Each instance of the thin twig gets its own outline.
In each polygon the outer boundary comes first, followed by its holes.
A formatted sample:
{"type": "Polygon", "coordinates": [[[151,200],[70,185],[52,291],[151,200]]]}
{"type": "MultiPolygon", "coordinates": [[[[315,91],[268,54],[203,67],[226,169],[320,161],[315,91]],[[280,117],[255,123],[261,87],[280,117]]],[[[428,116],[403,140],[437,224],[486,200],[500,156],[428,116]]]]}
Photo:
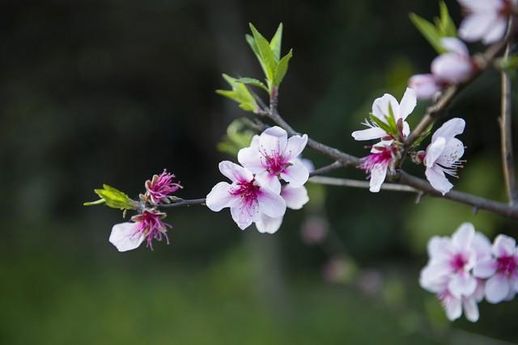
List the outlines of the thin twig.
{"type": "MultiPolygon", "coordinates": [[[[309,179],[309,182],[326,185],[338,186],[367,189],[369,188],[369,182],[351,179],[342,178],[338,178],[323,176],[314,176],[309,179]]],[[[419,193],[420,191],[412,187],[405,185],[393,183],[383,183],[381,187],[382,190],[392,191],[405,192],[419,193]]]]}
{"type": "Polygon", "coordinates": [[[181,199],[178,201],[172,203],[166,204],[161,204],[160,207],[165,208],[183,207],[187,207],[197,205],[204,205],[206,204],[206,200],[205,198],[201,198],[199,199],[181,199]]]}
{"type": "MultiPolygon", "coordinates": [[[[512,205],[518,203],[518,192],[516,182],[515,169],[513,151],[512,128],[512,105],[511,80],[508,72],[502,69],[501,74],[501,116],[499,120],[501,136],[501,149],[503,173],[509,202],[512,205]]],[[[503,57],[506,58],[509,56],[510,47],[510,43],[508,43],[503,57]]]]}
{"type": "Polygon", "coordinates": [[[309,174],[310,177],[313,176],[323,175],[333,171],[339,169],[343,167],[343,165],[340,161],[336,161],[332,163],[323,167],[316,169],[309,174]]]}

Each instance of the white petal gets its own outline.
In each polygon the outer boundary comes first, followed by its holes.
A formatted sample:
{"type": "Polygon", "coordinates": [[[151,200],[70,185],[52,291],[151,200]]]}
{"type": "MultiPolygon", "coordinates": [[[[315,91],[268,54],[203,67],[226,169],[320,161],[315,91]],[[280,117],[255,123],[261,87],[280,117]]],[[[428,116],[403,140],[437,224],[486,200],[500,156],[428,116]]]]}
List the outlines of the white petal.
{"type": "Polygon", "coordinates": [[[281,195],[285,201],[288,208],[293,209],[301,209],[309,200],[308,194],[306,189],[304,186],[296,187],[291,186],[291,184],[288,184],[282,187],[281,195]]]}
{"type": "Polygon", "coordinates": [[[109,242],[115,246],[119,252],[123,252],[135,249],[144,241],[145,237],[142,232],[137,232],[137,223],[128,222],[113,225],[109,240],[109,242]]]}
{"type": "Polygon", "coordinates": [[[260,151],[264,154],[268,156],[277,156],[281,155],[285,151],[287,143],[287,132],[283,129],[277,126],[275,126],[267,129],[260,135],[259,142],[260,151]]]}
{"type": "Polygon", "coordinates": [[[426,153],[424,161],[425,166],[428,168],[432,168],[435,164],[438,158],[439,158],[446,146],[446,139],[441,137],[440,137],[435,140],[432,139],[432,143],[426,148],[426,153]]]}
{"type": "Polygon", "coordinates": [[[259,185],[261,187],[267,188],[271,190],[276,193],[280,193],[281,189],[281,184],[278,177],[276,175],[272,174],[271,174],[267,171],[263,171],[255,176],[256,181],[259,185]]]}
{"type": "Polygon", "coordinates": [[[394,115],[396,122],[400,117],[400,109],[399,104],[393,96],[389,94],[385,94],[381,97],[376,99],[373,103],[372,107],[372,111],[373,115],[386,122],[386,118],[388,117],[390,113],[389,108],[391,108],[394,115]]]}
{"type": "Polygon", "coordinates": [[[507,26],[507,22],[506,18],[500,17],[491,25],[491,26],[484,36],[483,37],[482,42],[485,44],[489,44],[493,43],[502,39],[505,33],[507,26]]]}
{"type": "Polygon", "coordinates": [[[277,193],[265,188],[261,188],[261,192],[258,196],[258,202],[260,211],[268,216],[275,218],[283,216],[286,210],[286,204],[283,198],[277,193]]]}
{"type": "Polygon", "coordinates": [[[485,287],[486,298],[488,302],[493,303],[498,303],[504,300],[507,296],[509,292],[510,286],[508,279],[504,276],[500,274],[496,274],[487,280],[485,287]]]}
{"type": "Polygon", "coordinates": [[[445,176],[443,171],[437,167],[434,167],[425,169],[425,174],[427,179],[433,188],[440,192],[444,195],[450,191],[453,186],[448,180],[445,176]]]}
{"type": "Polygon", "coordinates": [[[459,31],[459,36],[464,40],[470,42],[476,41],[481,39],[488,31],[493,24],[497,19],[496,13],[487,13],[483,12],[481,13],[473,13],[464,18],[460,26],[459,31]]]}
{"type": "Polygon", "coordinates": [[[211,210],[215,212],[220,212],[223,208],[231,206],[232,202],[235,198],[230,192],[231,185],[226,182],[220,182],[214,186],[211,191],[206,198],[206,206],[211,210]]]}
{"type": "Polygon", "coordinates": [[[458,84],[467,81],[471,76],[473,72],[473,66],[470,58],[454,53],[445,53],[434,59],[431,66],[431,70],[435,77],[440,80],[452,84],[458,84]]]}
{"type": "Polygon", "coordinates": [[[469,223],[462,223],[458,228],[452,236],[452,244],[456,249],[465,251],[469,249],[474,238],[475,234],[475,230],[473,224],[469,223]]]}
{"type": "Polygon", "coordinates": [[[441,43],[443,47],[443,48],[450,52],[453,52],[460,55],[469,56],[469,52],[466,46],[462,41],[457,38],[453,37],[446,37],[441,40],[441,43]]]}
{"type": "Polygon", "coordinates": [[[445,283],[449,276],[452,271],[450,265],[446,262],[442,262],[438,263],[430,264],[424,267],[420,274],[420,283],[421,287],[428,290],[432,292],[438,292],[439,288],[444,288],[445,283]]]}
{"type": "Polygon", "coordinates": [[[280,227],[282,223],[283,219],[283,217],[279,217],[275,218],[269,217],[264,214],[262,214],[255,222],[257,230],[261,233],[267,233],[272,234],[276,232],[280,227]]]}
{"type": "Polygon", "coordinates": [[[244,230],[254,222],[258,218],[259,214],[259,209],[257,203],[251,203],[247,205],[242,204],[231,207],[230,212],[231,210],[231,215],[233,219],[236,223],[240,229],[244,230]]]}
{"type": "Polygon", "coordinates": [[[477,286],[476,279],[467,273],[462,273],[460,274],[455,274],[450,281],[448,285],[449,290],[455,297],[459,298],[462,296],[468,296],[474,293],[477,286]]]}
{"type": "Polygon", "coordinates": [[[475,299],[473,298],[465,298],[464,297],[462,305],[463,304],[464,313],[466,317],[469,321],[474,322],[478,321],[479,317],[479,312],[477,303],[475,299]]]}
{"type": "Polygon", "coordinates": [[[356,131],[352,132],[352,136],[355,140],[360,141],[378,139],[384,137],[388,135],[384,130],[378,127],[372,127],[370,128],[356,131]]]}
{"type": "Polygon", "coordinates": [[[440,156],[437,160],[436,163],[444,167],[451,167],[463,156],[464,152],[464,146],[462,142],[456,138],[454,138],[449,140],[446,144],[444,149],[440,156]]]}
{"type": "Polygon", "coordinates": [[[450,321],[453,321],[459,318],[462,314],[462,309],[461,300],[458,298],[453,297],[455,296],[448,296],[442,300],[442,304],[445,310],[447,317],[450,321]]]}
{"type": "Polygon", "coordinates": [[[458,0],[459,3],[469,11],[472,12],[495,12],[500,8],[501,4],[501,0],[458,0]]]}
{"type": "Polygon", "coordinates": [[[475,264],[473,274],[477,277],[486,279],[494,275],[496,271],[497,268],[496,261],[490,257],[487,258],[479,261],[475,264]]]}
{"type": "Polygon", "coordinates": [[[387,173],[388,168],[386,165],[380,164],[376,164],[369,174],[371,174],[370,179],[370,189],[369,187],[370,192],[374,192],[375,193],[380,191],[381,187],[381,186],[385,180],[387,173]]]}
{"type": "Polygon", "coordinates": [[[477,232],[473,241],[472,246],[476,253],[477,261],[479,261],[490,257],[492,248],[491,244],[487,237],[484,234],[477,232]]]}
{"type": "Polygon", "coordinates": [[[400,104],[400,115],[403,120],[406,119],[407,116],[412,113],[412,112],[415,108],[417,99],[416,96],[416,91],[411,88],[407,88],[404,94],[400,104]]]}
{"type": "Polygon", "coordinates": [[[410,78],[409,82],[409,86],[416,91],[416,97],[419,99],[432,99],[441,89],[440,85],[437,82],[433,74],[423,74],[419,75],[415,75],[410,78]]]}
{"type": "Polygon", "coordinates": [[[448,141],[458,135],[463,133],[465,126],[465,121],[461,118],[452,118],[444,123],[444,124],[435,131],[432,137],[432,142],[436,141],[438,138],[443,137],[447,141],[448,141]]]}
{"type": "Polygon", "coordinates": [[[238,155],[238,160],[241,165],[249,170],[253,173],[258,173],[266,169],[262,166],[261,156],[259,150],[255,147],[247,147],[239,150],[238,155]]]}
{"type": "Polygon", "coordinates": [[[296,159],[280,174],[281,178],[288,182],[294,186],[300,186],[304,185],[307,181],[309,177],[309,172],[304,164],[300,160],[296,159]]]}
{"type": "Polygon", "coordinates": [[[512,238],[508,236],[500,234],[495,239],[494,244],[492,250],[493,254],[497,257],[507,256],[511,256],[515,254],[516,250],[516,241],[512,238]]]}
{"type": "Polygon", "coordinates": [[[251,181],[253,178],[253,173],[247,169],[246,169],[239,165],[229,161],[223,161],[219,163],[219,169],[222,174],[234,182],[251,181]]]}
{"type": "Polygon", "coordinates": [[[300,135],[296,135],[289,138],[287,144],[285,151],[284,157],[289,161],[296,158],[297,157],[301,154],[306,146],[308,140],[308,136],[305,134],[301,136],[300,135]]]}
{"type": "Polygon", "coordinates": [[[450,239],[446,237],[442,237],[434,236],[428,243],[427,250],[429,255],[431,259],[446,260],[450,257],[450,239]]]}
{"type": "Polygon", "coordinates": [[[403,137],[405,137],[406,138],[409,134],[410,133],[410,129],[409,125],[407,121],[403,121],[403,131],[402,129],[403,137]]]}

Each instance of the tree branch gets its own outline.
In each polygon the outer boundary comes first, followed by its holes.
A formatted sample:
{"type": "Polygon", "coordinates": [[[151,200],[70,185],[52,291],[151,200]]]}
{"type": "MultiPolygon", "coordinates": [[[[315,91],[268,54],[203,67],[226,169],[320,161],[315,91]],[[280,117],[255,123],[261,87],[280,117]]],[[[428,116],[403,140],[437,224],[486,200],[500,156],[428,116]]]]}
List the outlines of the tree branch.
{"type": "Polygon", "coordinates": [[[202,198],[198,199],[181,199],[178,201],[172,203],[166,204],[160,204],[159,207],[164,208],[185,207],[183,206],[187,207],[197,205],[204,205],[206,204],[206,200],[205,198],[202,198]]]}
{"type": "Polygon", "coordinates": [[[336,161],[328,165],[317,169],[311,172],[310,171],[309,177],[314,176],[323,175],[333,171],[339,169],[343,167],[343,165],[340,161],[336,161]]]}
{"type": "MultiPolygon", "coordinates": [[[[326,185],[338,186],[367,189],[369,188],[369,182],[351,179],[329,177],[325,176],[314,176],[309,179],[309,182],[326,185]]],[[[420,191],[412,187],[400,184],[394,183],[383,183],[381,187],[382,190],[404,192],[420,193],[420,191]]]]}

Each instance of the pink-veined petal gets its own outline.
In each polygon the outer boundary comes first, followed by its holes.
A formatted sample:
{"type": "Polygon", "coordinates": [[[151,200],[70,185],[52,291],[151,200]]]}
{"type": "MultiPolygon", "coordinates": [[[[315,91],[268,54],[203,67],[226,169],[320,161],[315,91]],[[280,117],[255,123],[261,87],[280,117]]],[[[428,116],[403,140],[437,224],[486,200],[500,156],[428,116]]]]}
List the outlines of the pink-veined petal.
{"type": "Polygon", "coordinates": [[[489,257],[488,257],[482,260],[478,261],[477,261],[474,267],[473,273],[475,277],[482,278],[486,279],[494,275],[496,272],[497,267],[496,262],[493,258],[489,257]]]}
{"type": "Polygon", "coordinates": [[[277,193],[265,188],[261,188],[261,192],[258,196],[258,202],[260,211],[268,216],[273,218],[282,217],[286,210],[286,204],[283,198],[277,193]]]}
{"type": "Polygon", "coordinates": [[[258,218],[259,214],[259,208],[256,202],[254,202],[247,204],[241,204],[234,206],[230,208],[232,218],[241,230],[245,229],[249,226],[258,218]]]}
{"type": "Polygon", "coordinates": [[[109,242],[115,246],[119,252],[123,252],[135,249],[144,241],[145,237],[142,232],[137,232],[137,224],[130,222],[123,223],[115,224],[112,228],[111,233],[109,237],[109,242]]]}
{"type": "Polygon", "coordinates": [[[461,118],[453,118],[447,121],[436,130],[432,136],[432,142],[436,141],[438,138],[443,137],[447,141],[448,141],[458,135],[463,133],[465,126],[465,121],[461,118]]]}
{"type": "Polygon", "coordinates": [[[211,210],[215,212],[220,212],[223,208],[231,206],[233,201],[235,198],[230,192],[230,184],[226,182],[220,182],[214,186],[211,191],[206,198],[206,206],[211,210]]]}
{"type": "Polygon", "coordinates": [[[255,176],[255,179],[260,186],[271,190],[276,193],[280,193],[281,189],[281,184],[278,177],[275,175],[271,174],[267,171],[263,171],[255,176]]]}
{"type": "Polygon", "coordinates": [[[303,151],[306,146],[308,140],[308,136],[305,134],[301,136],[299,135],[295,135],[289,138],[287,144],[284,156],[286,160],[290,161],[298,157],[303,151]]]}
{"type": "Polygon", "coordinates": [[[289,183],[293,186],[300,186],[304,185],[307,181],[309,177],[309,172],[304,164],[300,160],[296,159],[287,167],[284,170],[280,175],[282,179],[289,183]]]}
{"type": "Polygon", "coordinates": [[[287,144],[287,132],[283,129],[277,126],[275,126],[267,129],[260,135],[259,139],[259,143],[260,151],[264,154],[268,156],[277,156],[281,155],[285,151],[287,144]]]}
{"type": "Polygon", "coordinates": [[[255,147],[247,147],[239,150],[238,155],[238,160],[241,165],[253,173],[259,173],[265,169],[262,163],[261,156],[257,148],[255,147]]]}
{"type": "Polygon", "coordinates": [[[369,190],[374,193],[379,192],[381,188],[381,186],[385,180],[387,173],[388,168],[386,165],[382,164],[376,164],[370,173],[370,184],[369,182],[370,187],[369,190]]]}
{"type": "Polygon", "coordinates": [[[497,257],[507,256],[511,256],[515,254],[516,250],[516,241],[512,238],[508,236],[500,234],[495,239],[494,244],[492,250],[493,254],[497,257]]]}
{"type": "Polygon", "coordinates": [[[355,140],[360,141],[370,140],[377,139],[384,137],[388,135],[384,130],[378,127],[373,127],[362,130],[360,130],[352,132],[352,136],[355,140]]]}
{"type": "Polygon", "coordinates": [[[438,167],[433,167],[431,168],[426,168],[425,175],[432,187],[438,191],[443,195],[449,192],[453,187],[453,186],[448,180],[445,176],[443,171],[438,167]]]}
{"type": "Polygon", "coordinates": [[[426,153],[424,161],[424,163],[427,168],[432,168],[442,153],[446,145],[446,139],[441,137],[434,140],[432,138],[432,142],[426,149],[426,153]]]}
{"type": "Polygon", "coordinates": [[[288,208],[293,209],[301,209],[309,200],[308,194],[306,188],[303,186],[297,187],[293,187],[290,183],[282,187],[281,195],[285,201],[288,208]]]}
{"type": "Polygon", "coordinates": [[[440,262],[436,263],[429,264],[423,268],[420,274],[420,283],[421,287],[429,291],[433,292],[437,292],[442,288],[444,288],[445,279],[448,278],[452,271],[450,265],[446,262],[440,262]]]}
{"type": "Polygon", "coordinates": [[[407,116],[412,113],[412,112],[415,108],[417,100],[416,94],[415,90],[411,88],[407,88],[400,103],[400,115],[403,120],[406,119],[407,116]]]}
{"type": "Polygon", "coordinates": [[[229,161],[223,161],[219,163],[219,169],[222,174],[234,182],[249,181],[253,180],[253,173],[247,169],[239,165],[229,161]]]}
{"type": "Polygon", "coordinates": [[[487,280],[485,287],[486,300],[491,303],[498,303],[504,300],[508,295],[510,289],[510,285],[508,280],[505,276],[500,274],[496,274],[487,280]]]}
{"type": "Polygon", "coordinates": [[[271,217],[270,217],[264,214],[260,214],[262,215],[257,219],[255,223],[257,230],[261,233],[267,233],[272,234],[276,232],[280,227],[282,223],[283,219],[283,216],[275,218],[271,217]]]}
{"type": "Polygon", "coordinates": [[[436,161],[436,163],[444,167],[451,167],[463,156],[464,152],[464,145],[461,141],[455,138],[449,140],[446,144],[444,149],[439,157],[436,161]]]}
{"type": "Polygon", "coordinates": [[[463,303],[464,314],[466,318],[467,319],[472,322],[474,322],[478,321],[479,317],[479,312],[478,305],[475,299],[476,298],[469,297],[471,298],[463,298],[462,305],[463,303]]]}
{"type": "Polygon", "coordinates": [[[465,223],[461,224],[452,236],[452,243],[454,247],[459,250],[465,251],[469,249],[473,240],[475,236],[475,229],[472,223],[465,223]]]}
{"type": "Polygon", "coordinates": [[[474,293],[477,286],[477,282],[475,278],[468,273],[464,273],[460,274],[455,274],[450,281],[448,285],[448,289],[455,297],[459,298],[462,296],[468,296],[474,293]]]}

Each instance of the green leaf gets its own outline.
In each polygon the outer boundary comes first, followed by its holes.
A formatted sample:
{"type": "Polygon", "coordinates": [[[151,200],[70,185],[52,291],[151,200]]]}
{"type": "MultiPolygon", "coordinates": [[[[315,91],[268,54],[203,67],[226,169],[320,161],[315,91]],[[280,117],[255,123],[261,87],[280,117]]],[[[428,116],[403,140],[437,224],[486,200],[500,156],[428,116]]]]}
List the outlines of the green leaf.
{"type": "Polygon", "coordinates": [[[457,32],[456,27],[449,13],[447,6],[444,1],[440,1],[439,5],[440,11],[440,18],[436,21],[436,25],[442,37],[457,37],[457,32]]]}
{"type": "Polygon", "coordinates": [[[242,119],[237,119],[231,122],[227,128],[226,134],[220,142],[218,143],[217,148],[220,152],[226,153],[232,156],[236,156],[238,152],[241,148],[249,146],[253,136],[254,132],[247,129],[247,127],[242,119]]]}
{"type": "Polygon", "coordinates": [[[280,23],[275,34],[270,42],[270,47],[273,52],[275,60],[279,61],[281,53],[282,38],[283,30],[283,25],[284,24],[280,23]]]}
{"type": "Polygon", "coordinates": [[[414,13],[410,13],[410,18],[413,23],[416,27],[421,33],[424,37],[432,46],[438,53],[442,53],[445,51],[442,45],[441,41],[443,37],[435,25],[414,13]]]}
{"type": "Polygon", "coordinates": [[[86,206],[96,205],[104,203],[109,207],[124,210],[137,208],[137,202],[128,197],[128,195],[117,189],[108,185],[103,184],[103,188],[99,189],[95,189],[94,192],[102,199],[92,202],[88,202],[83,204],[86,206]]]}
{"type": "Polygon", "coordinates": [[[256,56],[257,55],[260,63],[267,79],[269,83],[272,83],[274,79],[274,72],[276,68],[276,63],[273,51],[270,47],[270,43],[258,32],[254,26],[250,22],[250,26],[257,50],[256,56]]]}
{"type": "Polygon", "coordinates": [[[376,115],[371,114],[369,117],[370,121],[372,122],[382,129],[386,132],[393,135],[397,135],[397,132],[393,132],[395,131],[386,123],[382,120],[375,116],[376,115]]]}
{"type": "Polygon", "coordinates": [[[257,111],[258,107],[254,97],[251,93],[247,87],[243,82],[239,82],[238,79],[229,76],[223,73],[223,78],[229,83],[233,90],[216,90],[216,93],[233,100],[238,103],[238,106],[243,110],[252,112],[257,111]]]}
{"type": "Polygon", "coordinates": [[[288,54],[287,54],[281,59],[276,67],[274,80],[273,81],[273,85],[278,86],[280,85],[286,74],[288,69],[289,62],[293,55],[291,49],[288,54]]]}
{"type": "Polygon", "coordinates": [[[245,84],[250,85],[261,88],[268,92],[268,89],[266,85],[262,82],[253,78],[243,77],[241,78],[237,78],[236,81],[245,84]]]}

